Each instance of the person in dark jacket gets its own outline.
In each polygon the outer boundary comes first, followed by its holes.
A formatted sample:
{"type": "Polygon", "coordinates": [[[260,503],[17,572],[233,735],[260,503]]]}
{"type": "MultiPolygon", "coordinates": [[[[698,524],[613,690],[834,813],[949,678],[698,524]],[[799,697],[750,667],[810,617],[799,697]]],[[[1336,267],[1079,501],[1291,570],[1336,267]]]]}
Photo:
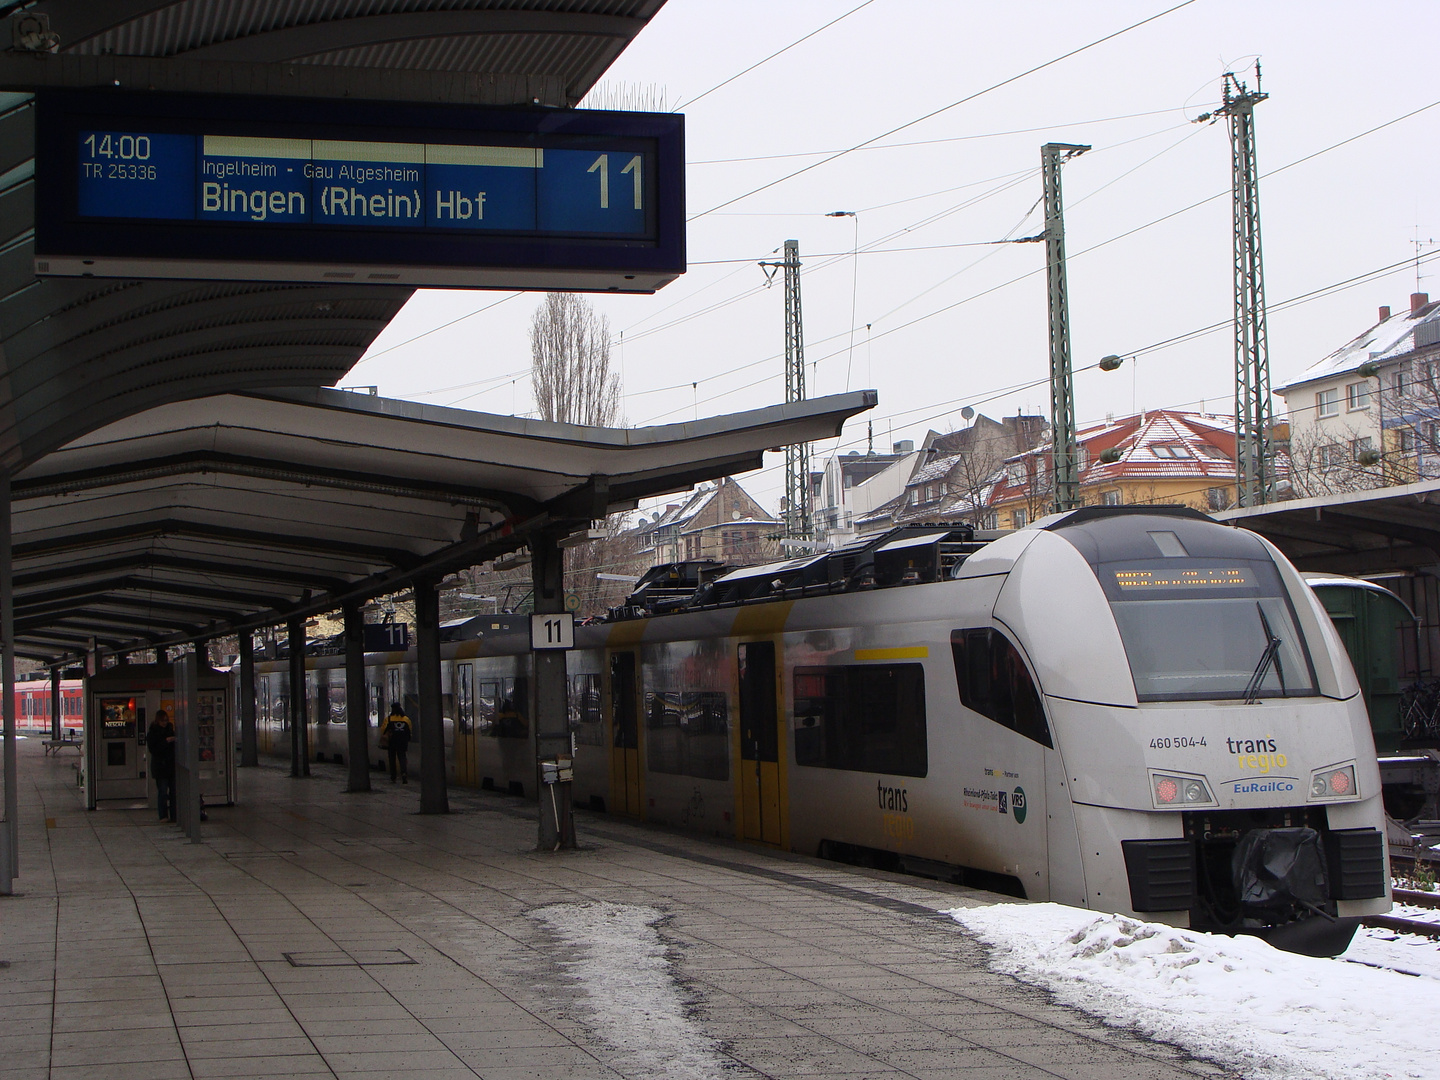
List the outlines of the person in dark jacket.
{"type": "Polygon", "coordinates": [[[157,711],[146,737],[146,745],[150,755],[150,772],[156,786],[159,815],[161,821],[176,822],[175,781],[175,729],[166,711],[162,709],[157,711]]]}
{"type": "Polygon", "coordinates": [[[393,784],[397,779],[397,770],[400,782],[408,784],[407,752],[412,733],[412,725],[399,703],[395,702],[381,727],[380,737],[387,747],[390,776],[393,784]]]}

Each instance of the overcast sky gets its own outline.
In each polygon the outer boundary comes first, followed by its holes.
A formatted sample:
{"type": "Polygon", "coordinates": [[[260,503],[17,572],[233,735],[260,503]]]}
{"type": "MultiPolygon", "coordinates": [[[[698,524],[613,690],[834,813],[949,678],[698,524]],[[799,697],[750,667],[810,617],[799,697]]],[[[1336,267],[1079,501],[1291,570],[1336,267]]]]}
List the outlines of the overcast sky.
{"type": "MultiPolygon", "coordinates": [[[[689,273],[652,297],[595,297],[610,322],[624,381],[624,418],[637,427],[756,407],[783,401],[783,293],[756,266],[792,237],[800,243],[809,396],[875,387],[875,447],[961,426],[964,405],[991,415],[1049,411],[1044,245],[992,243],[1041,231],[1039,147],[1049,140],[1094,146],[1063,168],[1076,403],[1081,423],[1163,406],[1230,413],[1233,399],[1230,161],[1226,126],[1190,122],[1218,103],[1222,72],[1240,70],[1253,87],[1257,54],[1269,99],[1255,109],[1272,379],[1277,388],[1372,324],[1382,303],[1401,309],[1417,286],[1414,265],[1301,304],[1284,302],[1414,258],[1416,238],[1440,241],[1440,90],[1426,53],[1440,30],[1440,4],[1427,0],[1359,4],[1352,0],[1198,0],[1092,47],[1084,47],[1172,7],[1166,0],[974,3],[969,0],[671,0],[610,70],[602,86],[686,115],[689,273]],[[934,117],[787,180],[797,170],[944,108],[934,117]],[[691,105],[691,99],[843,15],[838,22],[691,105]],[[1101,355],[1139,353],[1116,373],[1093,370],[1101,355]],[[1079,49],[1084,50],[996,89],[988,88],[1079,49]],[[1216,324],[1219,330],[1178,343],[1151,347],[1216,324]]],[[[393,396],[506,414],[530,410],[528,324],[540,297],[499,293],[421,291],[346,380],[393,396]]],[[[780,457],[742,482],[772,508],[782,488],[780,457]]],[[[867,447],[864,416],[837,441],[841,452],[867,447]]],[[[1440,294],[1440,262],[1419,287],[1440,294]]]]}

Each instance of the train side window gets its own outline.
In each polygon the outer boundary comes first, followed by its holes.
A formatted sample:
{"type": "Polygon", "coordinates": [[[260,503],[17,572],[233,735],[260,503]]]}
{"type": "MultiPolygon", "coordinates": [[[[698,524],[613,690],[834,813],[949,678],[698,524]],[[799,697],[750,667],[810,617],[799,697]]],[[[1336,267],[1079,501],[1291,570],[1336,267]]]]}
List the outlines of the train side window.
{"type": "Polygon", "coordinates": [[[456,664],[455,685],[455,696],[457,704],[457,723],[460,734],[468,734],[473,730],[474,716],[472,688],[472,678],[473,664],[456,664]]]}
{"type": "Polygon", "coordinates": [[[1048,747],[1053,746],[1040,695],[1032,677],[1019,651],[1004,634],[991,628],[954,630],[951,635],[952,651],[961,703],[967,708],[1009,728],[1021,735],[1048,747]]]}
{"type": "Polygon", "coordinates": [[[495,726],[496,715],[500,699],[500,683],[496,680],[479,680],[476,684],[475,708],[477,733],[486,736],[496,736],[495,726]]]}
{"type": "Polygon", "coordinates": [[[797,765],[925,777],[928,770],[928,756],[923,666],[918,664],[864,665],[794,669],[794,740],[797,765]]]}
{"type": "Polygon", "coordinates": [[[522,676],[515,678],[506,678],[487,685],[496,687],[497,693],[489,735],[502,738],[527,738],[529,733],[528,678],[522,676]]]}
{"type": "Polygon", "coordinates": [[[724,781],[729,779],[728,702],[725,693],[706,691],[681,691],[677,692],[647,692],[644,696],[647,733],[647,763],[651,771],[724,781]]]}
{"type": "Polygon", "coordinates": [[[601,678],[599,674],[579,674],[571,677],[569,681],[569,710],[570,728],[574,732],[576,744],[600,746],[604,744],[603,716],[601,704],[601,678]]]}

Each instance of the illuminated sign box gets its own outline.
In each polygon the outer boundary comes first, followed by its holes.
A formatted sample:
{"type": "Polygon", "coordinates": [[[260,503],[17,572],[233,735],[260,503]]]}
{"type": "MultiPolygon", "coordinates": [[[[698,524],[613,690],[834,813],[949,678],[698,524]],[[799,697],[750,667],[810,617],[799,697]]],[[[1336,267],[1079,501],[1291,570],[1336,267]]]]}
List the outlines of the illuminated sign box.
{"type": "Polygon", "coordinates": [[[560,289],[653,292],[685,271],[682,116],[590,110],[512,109],[323,100],[42,90],[37,96],[36,271],[39,275],[377,283],[448,287],[560,289]]]}

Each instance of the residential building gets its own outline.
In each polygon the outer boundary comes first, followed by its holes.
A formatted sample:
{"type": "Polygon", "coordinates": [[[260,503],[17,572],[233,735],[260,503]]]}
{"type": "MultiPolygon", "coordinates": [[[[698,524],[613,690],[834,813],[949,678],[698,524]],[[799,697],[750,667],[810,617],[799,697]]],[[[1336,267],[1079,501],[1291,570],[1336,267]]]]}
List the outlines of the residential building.
{"type": "Polygon", "coordinates": [[[853,535],[853,521],[856,516],[866,516],[880,502],[890,501],[903,487],[905,471],[895,468],[899,464],[915,460],[914,443],[909,440],[893,444],[891,453],[885,454],[851,452],[845,455],[835,454],[826,459],[821,471],[812,472],[812,524],[816,540],[825,541],[833,537],[843,540],[853,535]],[[873,484],[883,474],[890,474],[873,484]]]}
{"type": "MultiPolygon", "coordinates": [[[[1235,495],[1235,437],[1232,417],[1173,410],[1160,410],[1094,424],[1077,432],[1081,501],[1090,505],[1183,504],[1208,512],[1230,507],[1235,495]]],[[[1052,446],[1048,443],[1006,459],[986,500],[997,527],[1018,529],[1051,512],[1053,503],[1052,446]]]]}
{"type": "Polygon", "coordinates": [[[965,428],[944,434],[928,433],[922,451],[902,489],[892,499],[856,521],[856,531],[861,534],[877,532],[895,525],[924,522],[972,524],[978,528],[994,528],[997,522],[990,503],[1001,464],[1012,455],[1035,447],[1042,440],[1047,424],[1039,415],[1020,415],[994,420],[980,414],[965,428]]]}
{"type": "Polygon", "coordinates": [[[648,565],[702,558],[707,558],[735,565],[759,563],[782,557],[783,547],[778,543],[783,524],[765,510],[732,478],[725,477],[713,484],[701,484],[684,503],[671,504],[649,521],[642,516],[636,530],[642,542],[638,545],[648,565]]]}
{"type": "Polygon", "coordinates": [[[1292,494],[1300,497],[1404,483],[1440,475],[1440,303],[1432,304],[1425,292],[1411,295],[1409,308],[1393,315],[1389,307],[1380,307],[1376,325],[1305,370],[1299,378],[1276,391],[1285,402],[1291,426],[1290,457],[1292,494]]]}

